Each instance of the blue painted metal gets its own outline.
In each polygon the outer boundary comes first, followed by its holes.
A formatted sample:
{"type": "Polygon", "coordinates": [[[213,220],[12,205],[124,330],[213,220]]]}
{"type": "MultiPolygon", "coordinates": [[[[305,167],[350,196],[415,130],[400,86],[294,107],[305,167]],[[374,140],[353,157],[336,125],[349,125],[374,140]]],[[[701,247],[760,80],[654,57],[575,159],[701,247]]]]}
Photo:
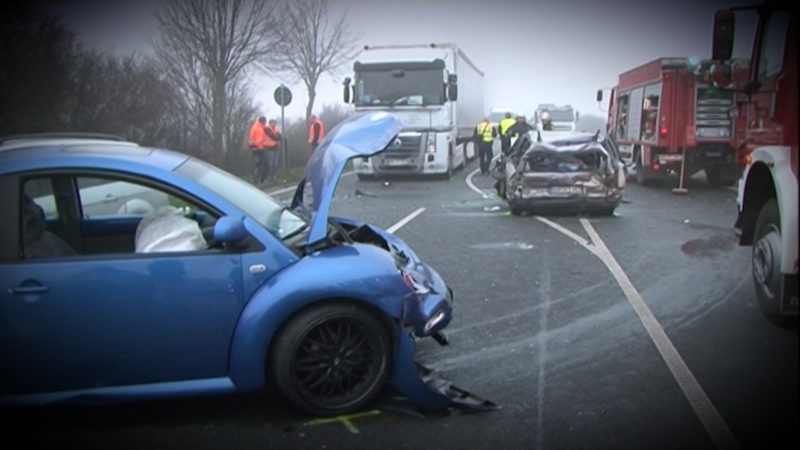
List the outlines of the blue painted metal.
{"type": "Polygon", "coordinates": [[[370,156],[381,152],[403,128],[403,123],[397,116],[383,112],[355,114],[339,124],[330,131],[312,154],[305,169],[304,177],[297,189],[292,204],[292,208],[307,206],[303,202],[305,183],[309,182],[314,196],[310,211],[312,218],[307,241],[309,245],[325,238],[327,234],[327,223],[329,210],[337,182],[348,160],[360,156],[370,156]]]}
{"type": "MultiPolygon", "coordinates": [[[[397,335],[390,385],[424,409],[463,405],[486,405],[457,394],[465,392],[438,378],[414,362],[414,337],[437,335],[451,321],[452,293],[443,279],[403,241],[387,231],[348,218],[334,218],[349,226],[365,226],[384,239],[390,250],[363,243],[310,247],[326,237],[330,206],[338,177],[350,158],[380,153],[403,126],[398,118],[388,113],[370,113],[354,116],[333,129],[313,153],[292,205],[302,207],[305,182],[310,185],[313,196],[305,255],[287,247],[263,217],[256,217],[267,203],[277,211],[280,205],[257,189],[188,156],[167,150],[139,147],[129,143],[85,142],[78,145],[47,143],[24,149],[3,148],[0,152],[0,177],[31,171],[93,169],[146,177],[198,198],[221,214],[214,229],[216,237],[235,240],[245,231],[258,245],[245,252],[219,252],[81,255],[42,260],[0,261],[0,288],[8,293],[0,319],[3,324],[3,369],[0,373],[0,403],[33,403],[73,400],[101,400],[253,390],[264,386],[271,340],[286,321],[305,307],[332,300],[357,302],[394,322],[397,335]],[[401,271],[412,275],[422,289],[415,292],[403,279],[401,271]],[[444,317],[433,329],[425,330],[426,321],[439,312],[444,317]]],[[[124,234],[135,228],[135,215],[84,219],[84,230],[112,229],[124,234]]]]}

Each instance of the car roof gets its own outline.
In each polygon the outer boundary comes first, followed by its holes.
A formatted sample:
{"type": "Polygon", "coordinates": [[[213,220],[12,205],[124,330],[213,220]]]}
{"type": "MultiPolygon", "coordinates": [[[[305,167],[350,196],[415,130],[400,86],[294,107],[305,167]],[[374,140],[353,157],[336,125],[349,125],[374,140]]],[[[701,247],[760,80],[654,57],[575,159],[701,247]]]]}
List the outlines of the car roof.
{"type": "Polygon", "coordinates": [[[68,167],[127,170],[136,172],[145,171],[149,168],[172,170],[188,158],[188,155],[169,150],[141,146],[136,143],[127,141],[112,135],[71,133],[47,133],[40,134],[13,136],[0,139],[0,173],[8,173],[27,170],[68,167]]]}

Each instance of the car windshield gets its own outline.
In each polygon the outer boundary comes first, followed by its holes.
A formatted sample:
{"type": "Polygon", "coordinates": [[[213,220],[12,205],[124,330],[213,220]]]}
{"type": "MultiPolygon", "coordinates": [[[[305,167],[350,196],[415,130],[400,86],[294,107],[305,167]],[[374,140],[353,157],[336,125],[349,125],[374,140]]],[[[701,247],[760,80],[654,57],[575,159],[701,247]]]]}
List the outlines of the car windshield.
{"type": "Polygon", "coordinates": [[[174,171],[195,181],[219,195],[243,211],[250,217],[282,239],[296,233],[308,225],[306,220],[291,211],[263,191],[241,179],[217,167],[191,157],[174,171]]]}

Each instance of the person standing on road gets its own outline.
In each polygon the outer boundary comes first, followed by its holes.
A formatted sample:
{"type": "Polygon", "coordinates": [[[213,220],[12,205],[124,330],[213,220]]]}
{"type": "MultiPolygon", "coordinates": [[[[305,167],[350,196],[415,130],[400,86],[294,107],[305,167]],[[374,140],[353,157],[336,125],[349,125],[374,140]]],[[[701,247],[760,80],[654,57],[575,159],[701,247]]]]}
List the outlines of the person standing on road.
{"type": "Polygon", "coordinates": [[[319,143],[324,137],[324,129],[323,122],[316,115],[312,114],[309,119],[308,142],[311,148],[312,152],[316,149],[319,143]]]}
{"type": "Polygon", "coordinates": [[[277,121],[271,118],[265,128],[266,141],[265,148],[267,167],[265,179],[274,179],[277,175],[278,152],[279,152],[281,141],[281,135],[277,128],[277,121]]]}
{"type": "Polygon", "coordinates": [[[500,121],[498,125],[498,129],[501,141],[501,150],[504,155],[507,155],[510,147],[510,137],[506,135],[507,130],[515,123],[511,113],[507,111],[504,118],[500,121]]]}
{"type": "Polygon", "coordinates": [[[484,118],[476,125],[473,136],[476,142],[478,149],[479,161],[481,173],[485,175],[489,173],[489,169],[493,153],[492,147],[494,138],[497,136],[497,130],[491,123],[488,118],[484,118]]]}
{"type": "Polygon", "coordinates": [[[267,142],[267,135],[265,130],[267,121],[265,117],[261,115],[252,125],[249,132],[249,146],[253,159],[253,183],[257,185],[261,184],[266,180],[267,164],[266,146],[267,142]]]}
{"type": "Polygon", "coordinates": [[[518,137],[530,131],[536,129],[528,123],[524,115],[517,115],[515,123],[509,127],[506,131],[506,135],[509,139],[509,142],[513,137],[518,137]]]}

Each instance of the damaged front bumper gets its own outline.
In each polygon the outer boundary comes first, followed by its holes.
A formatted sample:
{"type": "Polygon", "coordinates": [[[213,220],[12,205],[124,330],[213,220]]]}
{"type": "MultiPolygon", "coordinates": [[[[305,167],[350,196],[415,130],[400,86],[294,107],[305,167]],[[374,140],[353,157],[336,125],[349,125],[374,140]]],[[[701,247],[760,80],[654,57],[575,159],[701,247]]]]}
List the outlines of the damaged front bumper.
{"type": "Polygon", "coordinates": [[[393,369],[390,380],[390,386],[422,410],[440,410],[452,407],[472,411],[491,411],[499,408],[496,404],[488,400],[483,399],[465,390],[454,385],[449,381],[441,377],[432,370],[414,361],[415,343],[412,337],[404,329],[399,328],[396,338],[393,369]]]}

